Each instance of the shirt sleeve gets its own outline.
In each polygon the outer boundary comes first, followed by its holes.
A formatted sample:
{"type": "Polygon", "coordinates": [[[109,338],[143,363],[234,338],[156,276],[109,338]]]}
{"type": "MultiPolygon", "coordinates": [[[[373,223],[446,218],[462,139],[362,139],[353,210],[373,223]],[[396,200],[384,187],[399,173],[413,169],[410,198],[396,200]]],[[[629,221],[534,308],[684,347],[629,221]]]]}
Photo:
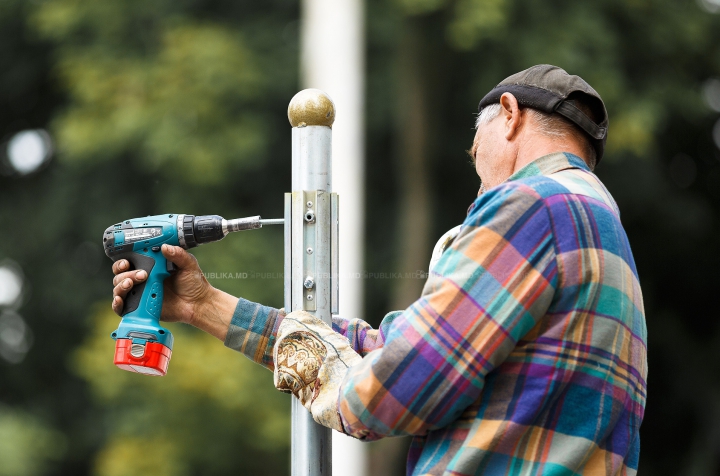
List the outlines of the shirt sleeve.
{"type": "Polygon", "coordinates": [[[269,307],[240,298],[235,310],[224,342],[225,346],[242,353],[250,359],[272,371],[274,370],[273,349],[280,324],[285,316],[284,310],[269,307]]]}
{"type": "MultiPolygon", "coordinates": [[[[242,353],[255,362],[270,370],[274,370],[273,351],[278,329],[285,315],[285,311],[256,303],[240,298],[233,315],[225,341],[225,346],[242,353]]],[[[332,329],[349,339],[353,349],[363,357],[370,352],[383,346],[387,332],[395,318],[400,315],[402,311],[396,311],[387,314],[377,330],[361,319],[347,319],[337,316],[332,316],[332,329]]]]}
{"type": "Polygon", "coordinates": [[[397,317],[402,314],[402,311],[394,311],[385,315],[378,329],[375,329],[366,322],[360,319],[352,319],[348,320],[338,316],[333,316],[332,323],[333,330],[348,338],[353,349],[364,358],[369,353],[380,348],[384,345],[385,338],[392,324],[397,317]]]}
{"type": "Polygon", "coordinates": [[[477,199],[477,205],[465,221],[459,235],[434,267],[419,299],[394,319],[387,332],[383,347],[368,354],[361,363],[349,369],[340,390],[338,408],[346,432],[354,437],[370,440],[385,436],[420,435],[455,421],[465,408],[478,398],[482,392],[486,375],[503,362],[519,340],[534,327],[547,310],[554,295],[557,271],[554,243],[549,216],[542,199],[530,188],[521,184],[511,183],[494,188],[477,199]]]}

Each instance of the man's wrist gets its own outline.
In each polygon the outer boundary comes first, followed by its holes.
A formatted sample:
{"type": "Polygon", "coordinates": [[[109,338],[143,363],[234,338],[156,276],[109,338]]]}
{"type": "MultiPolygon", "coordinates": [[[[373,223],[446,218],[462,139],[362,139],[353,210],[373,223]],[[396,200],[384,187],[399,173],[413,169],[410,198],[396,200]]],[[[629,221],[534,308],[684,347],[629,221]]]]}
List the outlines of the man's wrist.
{"type": "Polygon", "coordinates": [[[213,287],[205,298],[197,305],[190,324],[197,328],[206,332],[223,341],[225,340],[232,317],[238,302],[238,298],[213,287]]]}

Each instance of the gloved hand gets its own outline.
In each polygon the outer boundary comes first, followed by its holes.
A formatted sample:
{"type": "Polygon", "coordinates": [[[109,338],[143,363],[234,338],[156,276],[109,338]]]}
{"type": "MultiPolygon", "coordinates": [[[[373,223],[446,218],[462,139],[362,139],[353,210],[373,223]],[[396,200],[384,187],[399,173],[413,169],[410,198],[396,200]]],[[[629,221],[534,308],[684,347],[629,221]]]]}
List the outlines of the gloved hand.
{"type": "Polygon", "coordinates": [[[347,338],[333,331],[329,325],[305,311],[294,311],[286,316],[279,327],[273,354],[275,364],[274,375],[274,384],[278,390],[295,395],[310,412],[317,423],[336,430],[345,433],[337,408],[337,403],[341,384],[349,368],[361,362],[363,358],[353,350],[347,338]]]}

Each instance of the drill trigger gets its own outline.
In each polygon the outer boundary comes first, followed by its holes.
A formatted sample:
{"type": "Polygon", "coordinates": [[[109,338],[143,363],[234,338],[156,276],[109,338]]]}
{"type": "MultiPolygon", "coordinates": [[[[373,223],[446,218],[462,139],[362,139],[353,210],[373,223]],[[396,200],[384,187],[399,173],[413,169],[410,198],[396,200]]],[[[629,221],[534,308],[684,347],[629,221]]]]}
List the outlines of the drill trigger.
{"type": "Polygon", "coordinates": [[[171,274],[177,271],[178,269],[178,267],[172,262],[168,260],[166,262],[166,270],[171,274]]]}

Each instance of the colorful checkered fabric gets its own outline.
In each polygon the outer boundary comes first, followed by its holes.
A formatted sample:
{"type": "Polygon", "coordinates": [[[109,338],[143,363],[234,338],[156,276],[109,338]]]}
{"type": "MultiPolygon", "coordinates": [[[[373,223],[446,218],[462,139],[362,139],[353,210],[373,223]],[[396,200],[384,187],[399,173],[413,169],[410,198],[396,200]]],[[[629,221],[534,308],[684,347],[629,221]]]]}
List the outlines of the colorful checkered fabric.
{"type": "MultiPolygon", "coordinates": [[[[377,331],[362,321],[334,319],[334,329],[347,336],[364,361],[350,369],[342,385],[338,408],[347,434],[367,440],[400,435],[414,435],[408,459],[407,474],[485,475],[633,475],[637,470],[639,451],[639,428],[644,414],[647,374],[645,321],[641,292],[634,262],[616,205],[606,189],[577,156],[559,153],[540,158],[513,175],[509,180],[478,197],[455,240],[432,270],[421,297],[406,310],[388,315],[377,331]]],[[[275,334],[282,316],[277,310],[240,300],[225,344],[268,366],[275,334]]]]}

